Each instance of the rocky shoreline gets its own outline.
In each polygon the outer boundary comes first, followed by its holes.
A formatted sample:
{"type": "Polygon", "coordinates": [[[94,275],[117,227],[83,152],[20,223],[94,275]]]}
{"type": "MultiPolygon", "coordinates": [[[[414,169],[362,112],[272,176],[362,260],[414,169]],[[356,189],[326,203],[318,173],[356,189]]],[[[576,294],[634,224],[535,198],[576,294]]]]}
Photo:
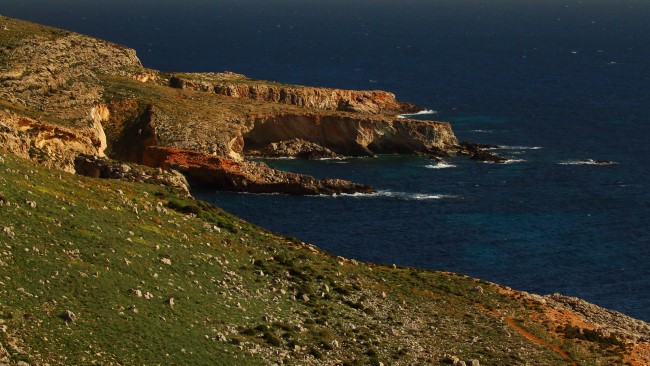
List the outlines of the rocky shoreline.
{"type": "Polygon", "coordinates": [[[0,72],[0,84],[3,88],[0,137],[12,151],[50,166],[74,172],[76,155],[106,156],[117,161],[167,168],[169,164],[159,164],[145,154],[150,147],[177,149],[193,152],[193,161],[200,165],[215,157],[236,162],[237,170],[216,168],[204,169],[179,169],[196,185],[210,185],[213,189],[298,194],[330,194],[373,191],[367,186],[335,179],[325,180],[285,173],[248,161],[248,157],[291,157],[312,159],[383,154],[421,154],[433,157],[466,154],[466,148],[459,145],[449,123],[399,118],[400,114],[416,112],[422,108],[411,103],[398,101],[393,93],[382,91],[359,91],[289,85],[251,79],[235,73],[183,73],[167,74],[144,68],[132,49],[72,33],[6,18],[7,29],[1,33],[4,47],[0,48],[3,66],[0,72]],[[240,178],[245,170],[247,179],[240,178]]]}

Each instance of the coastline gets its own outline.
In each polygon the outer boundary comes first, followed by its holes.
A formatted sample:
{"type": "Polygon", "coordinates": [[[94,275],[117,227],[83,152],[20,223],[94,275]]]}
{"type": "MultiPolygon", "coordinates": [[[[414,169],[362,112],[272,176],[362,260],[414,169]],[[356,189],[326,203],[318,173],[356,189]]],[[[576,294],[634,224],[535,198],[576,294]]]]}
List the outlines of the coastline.
{"type": "MultiPolygon", "coordinates": [[[[105,360],[119,357],[120,348],[112,349],[107,336],[131,321],[139,331],[154,323],[157,330],[167,329],[167,318],[178,327],[199,320],[181,310],[185,305],[202,315],[201,336],[216,350],[203,351],[204,343],[175,335],[162,339],[165,348],[172,342],[189,343],[197,358],[228,354],[261,362],[296,359],[315,364],[324,359],[332,363],[362,355],[368,363],[397,356],[404,364],[425,358],[438,363],[453,357],[498,362],[509,359],[509,347],[515,344],[526,351],[509,362],[526,359],[549,363],[586,356],[599,361],[626,358],[633,349],[647,347],[648,325],[570,298],[528,295],[461,275],[369,264],[332,256],[312,246],[256,228],[204,203],[178,197],[178,193],[135,182],[95,180],[38,167],[13,155],[29,158],[54,169],[75,170],[74,159],[81,152],[96,156],[107,155],[133,164],[144,162],[146,150],[195,148],[193,153],[209,159],[219,154],[223,165],[247,164],[241,155],[247,140],[263,146],[258,133],[247,137],[245,131],[301,118],[301,126],[326,121],[356,137],[347,141],[348,133],[339,133],[336,142],[311,138],[340,151],[367,154],[386,151],[443,155],[462,152],[448,123],[396,119],[396,115],[359,117],[354,111],[300,111],[299,106],[218,95],[208,92],[171,90],[155,71],[143,69],[133,51],[109,44],[10,20],[10,32],[22,26],[64,57],[71,51],[68,37],[85,45],[91,43],[108,54],[114,63],[104,64],[94,55],[79,53],[74,68],[87,67],[95,79],[89,84],[71,84],[77,89],[51,93],[32,88],[50,77],[46,72],[24,75],[31,65],[2,61],[22,69],[4,67],[3,76],[11,88],[11,98],[3,96],[2,135],[3,148],[13,154],[2,157],[6,177],[3,182],[3,240],[12,240],[2,262],[16,280],[2,284],[6,302],[1,304],[3,314],[24,314],[23,318],[4,315],[2,344],[12,362],[25,357],[36,364],[43,353],[59,364],[55,349],[40,342],[44,334],[27,332],[32,315],[57,331],[74,322],[73,332],[56,335],[88,346],[87,333],[100,332],[100,348],[109,350],[105,360]],[[211,130],[201,113],[216,99],[228,108],[206,110],[211,114],[239,120],[211,130]],[[128,284],[118,285],[119,294],[100,303],[83,289],[94,286],[104,291],[126,278],[128,284]],[[219,264],[218,277],[192,268],[195,260],[219,264]],[[55,252],[47,250],[44,231],[31,232],[38,222],[45,222],[44,228],[53,233],[55,252]],[[547,312],[568,314],[580,321],[567,327],[547,312]],[[187,138],[201,127],[208,137],[227,136],[211,145],[207,139],[187,138]],[[134,264],[142,260],[165,276],[166,283],[134,264]],[[211,304],[211,312],[228,314],[225,320],[215,321],[212,314],[190,303],[211,304]],[[462,347],[477,328],[486,341],[462,347]],[[54,279],[54,261],[62,261],[66,278],[54,279]],[[81,302],[60,295],[68,290],[68,277],[81,302]],[[52,271],[33,274],[22,270],[39,264],[52,271]],[[105,222],[83,221],[106,209],[110,215],[100,214],[105,222]],[[442,347],[429,343],[421,333],[429,331],[430,340],[446,342],[442,347]],[[107,329],[101,329],[92,319],[108,319],[107,329]],[[572,333],[577,325],[579,334],[595,334],[592,340],[572,333]],[[96,257],[110,257],[104,270],[96,257]],[[74,311],[78,316],[57,317],[62,311],[74,311]],[[277,305],[286,317],[273,319],[277,305]],[[435,324],[421,320],[425,317],[443,319],[435,324]],[[181,115],[191,125],[173,123],[181,115]],[[61,219],[62,211],[70,212],[69,223],[61,219]],[[528,342],[532,333],[544,342],[528,342]],[[245,310],[255,313],[255,317],[241,317],[245,310]],[[354,329],[340,322],[351,318],[354,329]],[[94,277],[108,280],[92,286],[94,277]],[[145,282],[153,281],[159,289],[154,290],[145,282]],[[618,329],[622,319],[631,326],[618,329]],[[221,290],[204,291],[208,284],[221,290]],[[60,98],[72,90],[74,98],[60,98]],[[408,346],[416,352],[399,353],[408,346]],[[148,290],[155,301],[146,302],[148,290]],[[512,319],[523,319],[515,328],[512,319]],[[373,332],[375,339],[361,338],[373,332]],[[106,88],[101,93],[89,86],[106,88]],[[192,242],[187,233],[201,240],[192,242]],[[79,109],[70,109],[72,99],[79,109]],[[559,356],[555,345],[565,350],[559,356]],[[120,250],[113,256],[108,248],[120,250]],[[46,112],[36,107],[46,104],[46,112]]],[[[67,348],[63,351],[80,362],[86,357],[67,348]]],[[[19,44],[16,57],[34,57],[19,44]]],[[[167,161],[149,158],[151,167],[164,167],[167,161]]],[[[57,75],[77,82],[79,73],[57,75]]],[[[130,354],[122,362],[135,362],[142,359],[130,354]]],[[[191,165],[178,161],[175,167],[181,171],[191,165]]],[[[178,350],[174,358],[191,357],[178,350]]]]}

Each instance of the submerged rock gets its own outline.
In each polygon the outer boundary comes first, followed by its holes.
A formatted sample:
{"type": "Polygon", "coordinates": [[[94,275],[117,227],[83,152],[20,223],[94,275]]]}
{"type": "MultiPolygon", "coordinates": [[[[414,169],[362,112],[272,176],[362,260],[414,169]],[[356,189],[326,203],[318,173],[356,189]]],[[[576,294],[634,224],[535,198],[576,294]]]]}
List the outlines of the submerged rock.
{"type": "Polygon", "coordinates": [[[482,144],[474,143],[464,141],[459,144],[463,150],[460,150],[462,154],[470,156],[470,159],[484,162],[497,163],[505,163],[507,159],[496,154],[486,150],[489,149],[498,148],[497,145],[482,144]]]}

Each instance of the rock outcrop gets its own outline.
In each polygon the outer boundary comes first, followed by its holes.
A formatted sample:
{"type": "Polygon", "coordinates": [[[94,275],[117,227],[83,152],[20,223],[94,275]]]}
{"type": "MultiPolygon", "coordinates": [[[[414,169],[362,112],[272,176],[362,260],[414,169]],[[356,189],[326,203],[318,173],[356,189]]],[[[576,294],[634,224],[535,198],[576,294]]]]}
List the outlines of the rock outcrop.
{"type": "Polygon", "coordinates": [[[324,159],[339,158],[340,156],[329,149],[303,139],[295,138],[297,139],[285,140],[277,142],[273,142],[258,150],[247,150],[247,156],[255,156],[275,158],[280,158],[289,157],[305,159],[324,159]]]}
{"type": "Polygon", "coordinates": [[[150,168],[134,164],[130,165],[122,162],[100,157],[96,155],[79,155],[74,159],[76,173],[82,175],[94,178],[99,178],[118,179],[128,181],[163,185],[175,188],[179,192],[187,196],[190,195],[188,182],[182,174],[175,170],[171,169],[166,170],[150,168]]]}
{"type": "Polygon", "coordinates": [[[0,71],[1,97],[9,102],[41,113],[47,117],[54,118],[76,126],[85,127],[92,125],[94,117],[98,116],[96,106],[102,102],[103,88],[99,79],[108,76],[132,77],[144,71],[135,51],[126,47],[74,33],[48,28],[25,22],[12,21],[8,31],[2,33],[4,39],[0,48],[0,56],[5,61],[0,71]]]}
{"type": "Polygon", "coordinates": [[[321,180],[273,170],[263,165],[246,162],[246,156],[264,151],[270,155],[303,157],[368,156],[386,153],[424,154],[443,157],[462,151],[448,123],[397,118],[398,114],[419,111],[420,107],[396,100],[395,94],[382,91],[359,91],[289,85],[252,79],[234,73],[166,74],[144,68],[132,49],[73,33],[3,17],[8,29],[0,33],[0,105],[7,109],[0,117],[7,146],[22,155],[71,172],[75,170],[75,155],[107,156],[124,162],[154,164],[145,158],[150,147],[166,147],[195,152],[192,169],[181,170],[196,184],[210,184],[222,180],[218,186],[228,190],[314,194],[370,191],[369,187],[336,180],[321,180]],[[228,184],[224,183],[226,174],[233,174],[228,184]],[[204,160],[221,156],[221,161],[204,160]],[[210,179],[208,172],[217,175],[210,179]]]}
{"type": "Polygon", "coordinates": [[[242,134],[245,150],[261,148],[271,143],[298,138],[326,147],[338,154],[356,156],[367,156],[383,153],[390,153],[448,155],[458,150],[458,142],[449,124],[444,122],[424,121],[398,118],[387,116],[376,116],[349,114],[304,113],[300,114],[286,113],[252,115],[242,134]]]}
{"type": "Polygon", "coordinates": [[[243,75],[228,72],[224,73],[176,74],[170,78],[169,85],[176,88],[213,93],[230,97],[292,105],[323,110],[355,112],[369,114],[390,114],[413,113],[425,109],[411,103],[397,101],[393,93],[378,90],[370,91],[362,91],[289,85],[251,79],[243,75]]]}
{"type": "Polygon", "coordinates": [[[488,151],[490,149],[496,148],[499,146],[493,145],[479,144],[463,141],[460,145],[462,149],[460,152],[465,155],[469,156],[473,160],[490,163],[504,163],[508,160],[503,157],[488,151]]]}
{"type": "Polygon", "coordinates": [[[101,143],[96,130],[92,128],[81,130],[43,122],[5,110],[0,110],[0,147],[16,155],[39,162],[48,167],[75,173],[75,167],[74,160],[77,155],[84,154],[99,155],[101,151],[101,143]]]}
{"type": "Polygon", "coordinates": [[[211,156],[195,152],[169,148],[151,146],[146,149],[143,158],[143,163],[148,166],[177,170],[184,173],[191,182],[217,190],[261,193],[280,193],[305,195],[334,194],[371,193],[375,191],[369,186],[338,179],[326,179],[318,180],[313,177],[275,170],[262,163],[246,162],[238,162],[221,157],[211,156]]]}

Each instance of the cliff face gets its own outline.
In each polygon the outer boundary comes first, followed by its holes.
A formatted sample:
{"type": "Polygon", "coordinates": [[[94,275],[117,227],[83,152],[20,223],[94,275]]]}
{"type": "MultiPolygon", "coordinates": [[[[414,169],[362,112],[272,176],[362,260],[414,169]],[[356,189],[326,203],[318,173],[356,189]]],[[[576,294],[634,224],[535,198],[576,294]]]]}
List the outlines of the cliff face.
{"type": "Polygon", "coordinates": [[[80,154],[100,155],[102,151],[101,142],[95,131],[91,128],[85,130],[77,130],[38,121],[34,119],[16,114],[6,110],[0,110],[0,147],[16,155],[39,162],[48,167],[75,173],[74,163],[75,157],[80,154]]]}
{"type": "Polygon", "coordinates": [[[3,18],[6,29],[0,32],[0,106],[5,110],[0,112],[1,137],[7,149],[25,157],[29,157],[46,165],[74,173],[74,156],[80,154],[92,154],[102,156],[108,144],[102,124],[111,117],[102,97],[103,89],[101,78],[107,75],[117,75],[128,77],[141,73],[143,69],[134,51],[125,47],[73,33],[24,22],[3,18]]]}
{"type": "Polygon", "coordinates": [[[395,114],[416,112],[424,109],[411,103],[399,102],[394,94],[386,91],[361,91],[288,85],[276,83],[253,80],[242,75],[230,73],[206,73],[202,74],[177,74],[170,79],[169,85],[176,88],[217,94],[231,97],[291,105],[322,110],[355,112],[369,114],[395,114]]]}
{"type": "MultiPolygon", "coordinates": [[[[364,156],[380,153],[399,153],[445,155],[460,151],[450,125],[440,122],[399,119],[396,114],[421,110],[413,104],[397,101],[394,94],[382,91],[359,91],[299,86],[255,80],[233,73],[177,74],[171,76],[143,68],[134,51],[128,48],[77,34],[6,18],[7,31],[0,32],[0,103],[16,115],[30,119],[32,126],[48,126],[19,131],[15,122],[7,122],[6,140],[12,139],[12,150],[21,151],[23,156],[30,155],[50,165],[74,172],[74,154],[107,155],[115,159],[138,163],[146,162],[145,155],[148,147],[157,146],[192,151],[204,157],[215,156],[243,163],[250,151],[264,151],[277,157],[295,149],[297,156],[308,157],[345,155],[364,156]],[[299,141],[300,148],[285,148],[290,141],[299,141]]],[[[240,169],[250,169],[247,184],[237,186],[236,190],[251,189],[262,191],[275,187],[280,191],[297,192],[295,184],[305,184],[304,191],[313,193],[329,191],[326,184],[316,188],[310,177],[298,178],[252,164],[243,164],[240,169]],[[261,176],[274,178],[256,188],[261,176]],[[285,178],[287,185],[277,184],[285,178]]],[[[235,177],[239,171],[211,169],[214,174],[232,173],[235,177]]]]}
{"type": "Polygon", "coordinates": [[[452,151],[457,147],[458,142],[448,123],[428,121],[420,121],[388,117],[379,117],[347,115],[328,115],[310,113],[301,115],[289,114],[281,114],[252,116],[247,126],[249,130],[243,132],[243,136],[245,149],[257,149],[275,142],[297,138],[309,141],[344,155],[370,155],[378,153],[413,153],[436,154],[452,151]]]}

